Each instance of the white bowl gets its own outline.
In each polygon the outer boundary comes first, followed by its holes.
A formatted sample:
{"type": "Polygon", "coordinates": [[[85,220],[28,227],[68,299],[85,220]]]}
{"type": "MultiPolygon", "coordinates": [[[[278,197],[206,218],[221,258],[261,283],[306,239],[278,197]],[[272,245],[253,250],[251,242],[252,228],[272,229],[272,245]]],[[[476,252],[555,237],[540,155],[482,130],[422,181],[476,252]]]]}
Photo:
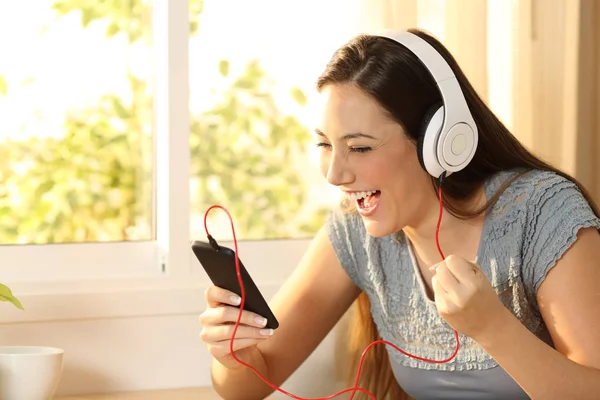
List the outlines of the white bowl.
{"type": "Polygon", "coordinates": [[[63,366],[63,350],[58,348],[37,346],[0,346],[0,400],[50,400],[54,395],[61,377],[63,366]]]}

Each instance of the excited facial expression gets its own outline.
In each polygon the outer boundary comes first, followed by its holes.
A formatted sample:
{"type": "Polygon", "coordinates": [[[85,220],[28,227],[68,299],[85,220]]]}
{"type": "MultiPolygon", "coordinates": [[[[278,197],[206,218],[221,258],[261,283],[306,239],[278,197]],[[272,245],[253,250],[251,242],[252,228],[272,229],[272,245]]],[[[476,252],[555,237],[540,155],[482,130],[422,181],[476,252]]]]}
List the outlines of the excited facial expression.
{"type": "Polygon", "coordinates": [[[320,161],[321,171],[330,184],[337,186],[354,202],[369,234],[376,237],[381,237],[397,232],[422,217],[424,205],[430,202],[432,194],[431,182],[429,176],[421,167],[417,157],[415,144],[406,135],[401,125],[391,119],[375,100],[355,85],[327,85],[321,92],[321,108],[319,123],[316,132],[318,144],[321,148],[320,161]]]}

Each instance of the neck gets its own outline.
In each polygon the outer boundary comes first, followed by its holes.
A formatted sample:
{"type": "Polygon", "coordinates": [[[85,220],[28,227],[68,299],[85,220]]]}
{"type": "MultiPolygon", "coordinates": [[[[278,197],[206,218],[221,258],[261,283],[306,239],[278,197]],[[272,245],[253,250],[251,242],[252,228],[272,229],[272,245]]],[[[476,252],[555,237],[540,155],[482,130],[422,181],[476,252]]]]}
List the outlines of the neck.
{"type": "MultiPolygon", "coordinates": [[[[445,256],[452,254],[459,255],[470,261],[475,261],[484,221],[484,217],[480,216],[467,220],[459,219],[444,209],[442,213],[442,218],[439,230],[439,242],[441,250],[445,256]]],[[[421,214],[411,226],[406,226],[403,230],[413,247],[417,257],[424,264],[428,266],[440,262],[442,258],[437,248],[436,241],[436,232],[440,211],[439,199],[435,196],[431,196],[421,209],[421,214]]],[[[474,202],[477,207],[485,203],[485,194],[482,189],[474,202]]]]}

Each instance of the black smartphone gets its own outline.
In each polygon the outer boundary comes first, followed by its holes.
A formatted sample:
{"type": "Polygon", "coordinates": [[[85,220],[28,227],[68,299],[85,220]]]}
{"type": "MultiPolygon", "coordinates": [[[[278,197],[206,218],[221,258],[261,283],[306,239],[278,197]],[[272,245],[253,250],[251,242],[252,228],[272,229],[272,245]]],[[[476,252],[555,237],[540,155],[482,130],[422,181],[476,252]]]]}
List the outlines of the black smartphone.
{"type": "MultiPolygon", "coordinates": [[[[236,271],[236,256],[234,250],[218,244],[218,249],[213,248],[211,244],[201,241],[194,241],[192,244],[192,249],[196,257],[215,286],[228,290],[235,293],[241,297],[241,290],[236,271]]],[[[244,309],[255,313],[266,318],[267,321],[266,328],[277,329],[279,324],[268,304],[246,269],[240,259],[240,271],[246,295],[244,309]]]]}

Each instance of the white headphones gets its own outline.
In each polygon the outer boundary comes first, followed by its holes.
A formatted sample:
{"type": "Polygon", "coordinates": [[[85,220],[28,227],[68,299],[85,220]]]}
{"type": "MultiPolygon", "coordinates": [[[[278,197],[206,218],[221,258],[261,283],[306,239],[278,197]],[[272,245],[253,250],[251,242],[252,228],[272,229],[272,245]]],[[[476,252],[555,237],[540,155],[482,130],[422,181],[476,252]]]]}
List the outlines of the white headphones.
{"type": "Polygon", "coordinates": [[[452,70],[441,55],[427,42],[418,36],[407,31],[385,31],[376,35],[392,39],[404,46],[417,56],[430,73],[437,84],[443,100],[443,104],[435,106],[427,112],[422,123],[422,128],[418,134],[418,155],[422,166],[432,176],[439,178],[444,171],[447,175],[461,170],[466,167],[473,157],[478,143],[478,131],[459,84],[452,70]]]}

